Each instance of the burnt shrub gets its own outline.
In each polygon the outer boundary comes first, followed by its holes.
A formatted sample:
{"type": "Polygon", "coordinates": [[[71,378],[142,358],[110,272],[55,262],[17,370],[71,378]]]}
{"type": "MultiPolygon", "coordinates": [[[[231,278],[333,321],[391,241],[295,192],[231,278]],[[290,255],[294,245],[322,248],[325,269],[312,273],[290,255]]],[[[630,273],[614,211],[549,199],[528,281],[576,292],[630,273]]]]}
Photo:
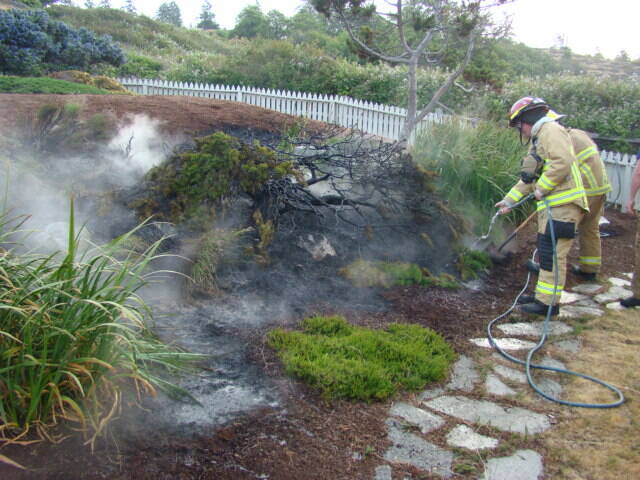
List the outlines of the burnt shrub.
{"type": "MultiPolygon", "coordinates": [[[[151,169],[146,176],[149,188],[144,198],[138,198],[129,205],[145,217],[153,213],[160,219],[174,222],[191,221],[194,228],[205,226],[215,214],[216,207],[228,200],[243,193],[253,196],[257,195],[267,182],[289,176],[300,176],[292,162],[280,160],[274,151],[258,143],[246,144],[239,139],[221,132],[216,132],[208,136],[195,139],[196,149],[192,152],[175,155],[164,164],[151,169]]],[[[267,244],[268,222],[262,221],[264,233],[261,237],[267,244]]]]}
{"type": "Polygon", "coordinates": [[[91,65],[103,63],[119,66],[125,62],[125,57],[120,47],[113,42],[110,36],[106,35],[99,37],[85,28],[74,29],[62,22],[53,20],[42,10],[14,10],[0,10],[0,71],[4,74],[29,75],[39,75],[53,71],[71,69],[87,70],[91,65]]]}

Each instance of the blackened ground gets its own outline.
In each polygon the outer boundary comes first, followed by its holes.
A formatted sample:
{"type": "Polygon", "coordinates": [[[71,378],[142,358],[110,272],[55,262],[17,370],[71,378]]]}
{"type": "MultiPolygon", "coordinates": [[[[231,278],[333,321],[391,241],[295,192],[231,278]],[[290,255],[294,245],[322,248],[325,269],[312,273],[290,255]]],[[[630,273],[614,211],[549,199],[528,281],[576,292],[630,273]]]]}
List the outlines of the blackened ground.
{"type": "MultiPolygon", "coordinates": [[[[274,381],[280,391],[283,401],[282,408],[261,410],[231,422],[221,429],[181,437],[161,433],[121,439],[117,448],[108,442],[101,443],[93,454],[74,436],[56,446],[44,443],[26,447],[8,446],[1,453],[34,468],[24,475],[14,468],[0,466],[0,479],[100,479],[253,479],[258,478],[283,479],[371,479],[387,444],[384,422],[391,401],[379,404],[324,403],[317,395],[298,382],[284,375],[273,353],[264,343],[265,327],[244,334],[251,361],[274,381]]],[[[527,277],[523,263],[534,247],[535,231],[532,227],[518,235],[518,243],[514,258],[509,264],[493,268],[485,278],[481,291],[410,287],[390,289],[382,294],[389,306],[384,312],[337,310],[331,305],[317,305],[317,312],[345,314],[352,322],[373,327],[383,327],[394,321],[409,321],[433,328],[442,333],[460,353],[470,348],[468,338],[483,335],[487,322],[507,308],[527,277]]],[[[603,275],[632,271],[635,220],[610,209],[606,214],[612,225],[602,229],[613,234],[603,239],[604,264],[603,275]]],[[[570,275],[566,282],[570,286],[577,281],[570,275]]],[[[406,392],[394,400],[406,398],[406,392]]],[[[570,258],[576,259],[575,247],[570,258]]]]}

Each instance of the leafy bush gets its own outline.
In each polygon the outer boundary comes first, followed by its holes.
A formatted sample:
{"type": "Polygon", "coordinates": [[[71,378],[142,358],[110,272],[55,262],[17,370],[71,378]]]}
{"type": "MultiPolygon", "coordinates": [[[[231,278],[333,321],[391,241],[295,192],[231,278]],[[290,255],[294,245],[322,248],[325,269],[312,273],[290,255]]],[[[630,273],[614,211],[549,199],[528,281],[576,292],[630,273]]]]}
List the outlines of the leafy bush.
{"type": "MultiPolygon", "coordinates": [[[[158,244],[149,248],[144,254],[129,256],[119,247],[132,232],[95,251],[79,252],[79,235],[74,232],[73,203],[71,209],[68,248],[63,257],[22,254],[0,249],[0,294],[3,300],[0,306],[0,420],[0,441],[21,435],[30,430],[39,432],[44,437],[48,428],[63,420],[77,422],[81,430],[95,437],[105,428],[121,402],[120,389],[127,381],[136,384],[139,392],[154,393],[157,388],[181,397],[188,394],[160,377],[162,369],[175,374],[201,356],[183,353],[162,344],[148,331],[149,310],[135,292],[145,284],[143,276],[158,244]]],[[[0,219],[0,245],[15,244],[18,225],[10,228],[6,216],[0,219]]]]}
{"type": "Polygon", "coordinates": [[[127,62],[119,67],[116,74],[121,77],[153,78],[159,78],[161,70],[163,69],[163,64],[160,62],[151,58],[139,55],[131,54],[127,56],[127,62]]]}
{"type": "Polygon", "coordinates": [[[85,28],[74,29],[61,22],[50,19],[47,13],[41,10],[0,10],[0,73],[26,75],[44,73],[57,70],[74,69],[86,70],[91,65],[103,62],[117,66],[125,62],[124,54],[118,46],[114,44],[109,36],[97,37],[85,28]]]}
{"type": "Polygon", "coordinates": [[[416,390],[423,388],[427,383],[442,380],[446,375],[450,364],[456,355],[441,336],[435,332],[417,325],[393,324],[385,331],[352,326],[339,316],[329,317],[318,316],[304,319],[302,332],[276,329],[268,333],[268,344],[277,351],[288,373],[299,378],[313,387],[319,389],[326,399],[373,400],[383,400],[395,394],[399,389],[416,390]]]}
{"type": "MultiPolygon", "coordinates": [[[[597,133],[602,136],[629,138],[640,138],[640,84],[626,79],[615,79],[583,75],[556,74],[537,78],[523,77],[506,85],[501,96],[491,96],[490,107],[495,117],[504,118],[507,111],[518,98],[527,95],[535,95],[543,98],[559,113],[567,115],[561,122],[565,125],[597,133]]],[[[627,142],[603,143],[596,139],[601,148],[634,153],[638,148],[627,142]]]]}
{"type": "Polygon", "coordinates": [[[58,94],[108,94],[112,92],[92,86],[45,77],[27,77],[5,76],[0,75],[0,92],[5,93],[35,93],[58,94]]]}

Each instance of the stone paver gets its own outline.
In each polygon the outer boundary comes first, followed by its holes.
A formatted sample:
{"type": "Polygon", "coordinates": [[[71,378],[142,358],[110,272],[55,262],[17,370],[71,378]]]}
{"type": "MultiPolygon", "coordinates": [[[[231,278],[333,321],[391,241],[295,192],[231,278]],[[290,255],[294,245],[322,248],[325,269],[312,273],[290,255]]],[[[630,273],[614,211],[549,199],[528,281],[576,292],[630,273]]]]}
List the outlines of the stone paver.
{"type": "Polygon", "coordinates": [[[390,466],[388,465],[383,465],[376,468],[374,480],[392,480],[392,470],[390,466]]]}
{"type": "Polygon", "coordinates": [[[590,297],[587,298],[576,302],[576,303],[572,304],[572,306],[578,306],[596,308],[600,308],[600,304],[596,302],[590,297]]]}
{"type": "Polygon", "coordinates": [[[588,295],[592,295],[597,293],[601,291],[605,288],[604,286],[596,283],[587,283],[583,284],[580,284],[573,287],[571,291],[579,293],[588,295]]]}
{"type": "Polygon", "coordinates": [[[494,366],[494,371],[505,379],[522,384],[527,383],[526,373],[499,364],[494,366]]]}
{"type": "Polygon", "coordinates": [[[473,360],[466,356],[462,355],[454,365],[451,380],[445,387],[451,390],[461,390],[465,392],[469,392],[473,391],[475,384],[479,382],[480,378],[475,368],[473,360]]]}
{"type": "Polygon", "coordinates": [[[500,430],[512,432],[534,434],[542,432],[550,428],[551,424],[546,416],[523,408],[513,407],[504,407],[493,402],[471,399],[459,396],[443,396],[424,403],[427,407],[442,413],[471,422],[492,426],[500,430]]]}
{"type": "Polygon", "coordinates": [[[446,438],[448,445],[472,450],[491,449],[497,447],[499,440],[494,438],[478,434],[469,427],[465,425],[459,425],[450,431],[446,438]]]}
{"type": "Polygon", "coordinates": [[[419,401],[429,400],[439,396],[443,394],[446,391],[442,388],[436,388],[432,389],[428,389],[421,393],[419,397],[419,401]]]}
{"type": "MultiPolygon", "coordinates": [[[[534,336],[541,337],[543,330],[544,322],[534,322],[530,323],[508,323],[499,325],[496,327],[506,335],[513,336],[534,336]]],[[[548,335],[560,335],[568,333],[574,330],[570,326],[562,322],[554,321],[548,321],[548,335]]]]}
{"type": "Polygon", "coordinates": [[[630,297],[633,295],[632,291],[618,286],[613,286],[606,292],[596,295],[593,299],[600,304],[604,304],[608,303],[625,298],[630,297]]]}
{"type": "Polygon", "coordinates": [[[414,434],[403,431],[397,423],[388,419],[387,422],[389,439],[393,444],[387,451],[384,456],[385,460],[394,463],[402,463],[412,465],[421,470],[436,474],[444,478],[448,478],[452,476],[451,466],[453,457],[452,453],[426,441],[414,434]]]}
{"type": "Polygon", "coordinates": [[[393,405],[389,414],[401,418],[407,422],[420,428],[420,431],[424,434],[440,427],[445,423],[444,419],[422,409],[413,406],[409,404],[400,402],[393,405]]]}
{"type": "Polygon", "coordinates": [[[566,369],[566,366],[561,361],[554,359],[550,356],[546,356],[541,361],[537,361],[533,362],[544,366],[551,367],[559,369],[566,369]]]}
{"type": "Polygon", "coordinates": [[[613,302],[606,304],[606,308],[610,310],[623,310],[626,308],[622,306],[619,301],[615,301],[617,302],[613,302]]]}
{"type": "Polygon", "coordinates": [[[567,291],[563,291],[561,295],[560,302],[558,302],[562,305],[570,304],[590,298],[588,296],[580,293],[575,293],[567,291]]]}
{"type": "MultiPolygon", "coordinates": [[[[536,344],[530,341],[523,340],[515,338],[495,338],[494,340],[499,347],[504,350],[531,350],[536,344]]],[[[488,339],[486,338],[480,338],[470,339],[470,341],[480,347],[487,348],[493,348],[490,344],[488,339]]]]}
{"type": "Polygon", "coordinates": [[[608,282],[615,286],[622,287],[630,287],[631,285],[631,281],[629,280],[619,278],[615,277],[609,277],[608,282]]]}
{"type": "Polygon", "coordinates": [[[502,382],[498,376],[493,374],[488,374],[485,383],[485,389],[487,393],[499,396],[515,395],[517,392],[502,382]]]}
{"type": "Polygon", "coordinates": [[[547,377],[543,377],[541,378],[535,378],[534,381],[539,389],[544,393],[549,396],[558,399],[561,397],[562,391],[562,387],[559,383],[552,379],[547,377]]]}
{"type": "Polygon", "coordinates": [[[492,459],[488,460],[482,480],[538,480],[543,474],[543,467],[542,456],[536,452],[531,450],[520,450],[515,452],[513,456],[492,459]]]}
{"type": "Polygon", "coordinates": [[[604,312],[599,308],[570,305],[561,308],[558,316],[561,318],[576,318],[597,316],[601,316],[604,312]]]}

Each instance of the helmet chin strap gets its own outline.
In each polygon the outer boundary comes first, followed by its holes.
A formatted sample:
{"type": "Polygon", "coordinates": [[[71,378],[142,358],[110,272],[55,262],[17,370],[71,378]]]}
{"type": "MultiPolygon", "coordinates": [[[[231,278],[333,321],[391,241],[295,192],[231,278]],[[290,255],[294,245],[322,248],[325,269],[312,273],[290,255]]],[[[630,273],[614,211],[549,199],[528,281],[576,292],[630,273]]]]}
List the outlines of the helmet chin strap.
{"type": "Polygon", "coordinates": [[[522,129],[522,122],[518,122],[516,126],[518,128],[520,137],[520,141],[521,145],[526,146],[528,145],[531,139],[531,137],[528,137],[525,143],[523,140],[522,129]]]}

